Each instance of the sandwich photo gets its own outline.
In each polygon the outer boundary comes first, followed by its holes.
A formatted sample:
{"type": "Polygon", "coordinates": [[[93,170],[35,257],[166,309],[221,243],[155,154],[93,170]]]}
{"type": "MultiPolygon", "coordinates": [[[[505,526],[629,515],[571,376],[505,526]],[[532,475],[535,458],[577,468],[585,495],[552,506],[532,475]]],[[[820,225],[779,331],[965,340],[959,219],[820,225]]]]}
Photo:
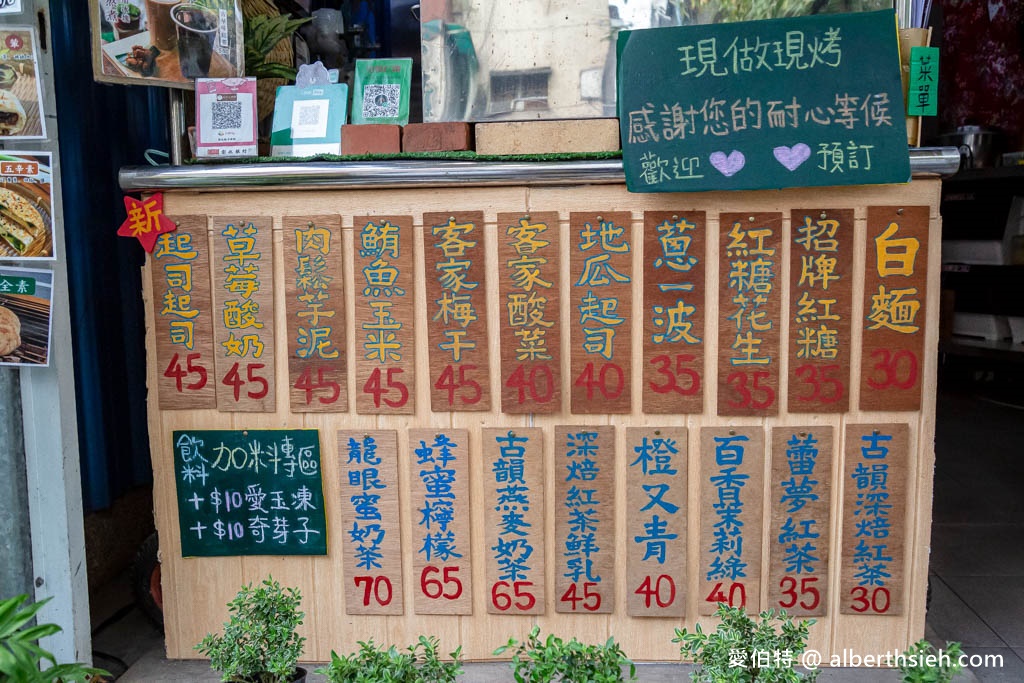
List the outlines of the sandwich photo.
{"type": "Polygon", "coordinates": [[[26,113],[19,99],[8,91],[0,90],[0,136],[12,136],[20,134],[25,127],[26,121],[26,113]]]}
{"type": "Polygon", "coordinates": [[[19,318],[8,308],[0,306],[0,356],[5,356],[11,354],[20,347],[22,343],[21,334],[21,324],[19,318]]]}
{"type": "Polygon", "coordinates": [[[5,188],[0,188],[0,237],[20,255],[26,255],[33,243],[44,235],[46,231],[46,222],[41,214],[28,199],[13,191],[5,188]]]}

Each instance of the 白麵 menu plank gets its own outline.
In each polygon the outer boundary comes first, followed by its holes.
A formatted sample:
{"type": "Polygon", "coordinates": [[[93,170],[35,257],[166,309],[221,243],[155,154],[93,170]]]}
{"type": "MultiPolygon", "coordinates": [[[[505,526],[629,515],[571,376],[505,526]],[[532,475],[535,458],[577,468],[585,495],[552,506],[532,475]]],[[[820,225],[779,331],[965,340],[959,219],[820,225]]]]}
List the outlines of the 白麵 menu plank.
{"type": "Polygon", "coordinates": [[[388,430],[368,431],[342,431],[337,433],[341,483],[341,530],[346,614],[400,615],[404,613],[403,600],[402,555],[400,532],[397,432],[388,430]]]}
{"type": "Polygon", "coordinates": [[[632,220],[630,212],[572,212],[570,216],[570,347],[571,369],[570,404],[572,413],[585,414],[629,413],[631,409],[632,289],[632,220]]]}
{"type": "Polygon", "coordinates": [[[424,215],[424,252],[427,305],[427,328],[430,345],[429,355],[431,407],[434,412],[463,411],[489,411],[491,407],[487,305],[486,239],[482,211],[428,213],[424,215]]]}
{"type": "Polygon", "coordinates": [[[851,350],[854,213],[852,209],[796,209],[791,212],[789,348],[789,370],[788,411],[795,413],[843,413],[849,409],[851,350]]]}
{"type": "Polygon", "coordinates": [[[409,476],[413,522],[412,537],[415,612],[419,614],[472,614],[472,567],[470,541],[469,463],[469,432],[463,429],[409,429],[410,469],[409,476]]]}
{"type": "Polygon", "coordinates": [[[276,408],[273,251],[271,228],[272,222],[270,217],[236,218],[214,217],[213,222],[214,259],[211,265],[215,338],[214,354],[216,373],[217,409],[223,412],[274,412],[276,408]]]}
{"type": "Polygon", "coordinates": [[[214,338],[211,314],[210,261],[207,222],[206,216],[180,216],[173,218],[178,227],[174,232],[162,234],[157,240],[151,265],[152,293],[156,345],[157,387],[160,408],[164,410],[185,409],[208,409],[216,407],[216,383],[214,368],[214,338]]]}
{"type": "Polygon", "coordinates": [[[862,328],[860,410],[915,411],[921,408],[921,399],[927,292],[927,266],[929,206],[894,207],[872,206],[867,209],[867,234],[864,309],[862,328]]]}
{"type": "Polygon", "coordinates": [[[503,213],[497,215],[497,227],[500,306],[501,385],[502,412],[512,414],[558,412],[561,408],[559,263],[560,259],[559,220],[557,212],[527,214],[503,213]]]}
{"type": "Polygon", "coordinates": [[[720,240],[718,390],[718,416],[772,416],[778,414],[781,354],[780,339],[781,329],[782,217],[781,213],[724,213],[720,215],[720,240]]]}
{"type": "Polygon", "coordinates": [[[356,409],[359,414],[411,414],[415,412],[415,364],[412,218],[408,216],[355,216],[354,221],[354,257],[356,388],[356,409]]]}
{"type": "Polygon", "coordinates": [[[292,412],[346,412],[348,408],[346,327],[344,304],[341,231],[339,216],[284,217],[283,229],[286,316],[288,337],[289,398],[292,412]]]}
{"type": "Polygon", "coordinates": [[[694,414],[703,412],[704,359],[705,281],[704,277],[706,218],[705,212],[688,212],[646,211],[644,215],[643,280],[643,412],[651,414],[694,414]]]}

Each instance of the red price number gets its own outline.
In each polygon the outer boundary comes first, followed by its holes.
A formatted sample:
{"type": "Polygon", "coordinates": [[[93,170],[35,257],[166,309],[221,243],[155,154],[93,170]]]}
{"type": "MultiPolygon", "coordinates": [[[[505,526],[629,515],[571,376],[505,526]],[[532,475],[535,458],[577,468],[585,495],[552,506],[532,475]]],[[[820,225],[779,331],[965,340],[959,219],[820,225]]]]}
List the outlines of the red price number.
{"type": "Polygon", "coordinates": [[[457,566],[448,566],[441,568],[434,566],[425,566],[421,573],[420,584],[422,594],[431,599],[455,600],[463,594],[463,585],[460,579],[456,576],[461,568],[457,566]]]}
{"type": "Polygon", "coordinates": [[[870,591],[866,586],[856,586],[851,591],[852,601],[851,608],[858,613],[864,613],[870,611],[877,614],[884,614],[888,612],[891,603],[889,590],[884,587],[877,587],[870,591]]]}
{"type": "Polygon", "coordinates": [[[477,365],[469,364],[458,365],[456,374],[456,367],[450,364],[444,369],[435,383],[434,388],[440,391],[447,391],[447,402],[450,408],[455,405],[456,392],[459,393],[459,400],[462,405],[473,405],[479,403],[482,397],[482,390],[480,384],[468,376],[477,369],[477,365]]]}
{"type": "Polygon", "coordinates": [[[700,375],[696,369],[687,366],[695,361],[695,356],[690,354],[677,354],[673,357],[668,355],[661,355],[651,358],[649,362],[663,378],[663,382],[649,381],[649,388],[656,393],[663,394],[675,393],[684,396],[694,396],[700,391],[701,385],[700,375]]]}
{"type": "Polygon", "coordinates": [[[326,396],[316,396],[319,403],[326,405],[335,403],[340,396],[341,389],[339,384],[324,378],[325,372],[324,368],[317,368],[317,379],[313,381],[311,368],[305,368],[294,383],[294,388],[305,391],[305,405],[310,405],[315,394],[324,390],[328,391],[326,396]]]}
{"type": "Polygon", "coordinates": [[[820,594],[818,590],[813,584],[818,581],[818,577],[802,577],[798,583],[796,577],[786,576],[780,580],[779,586],[785,598],[779,600],[779,606],[786,609],[791,609],[798,604],[802,609],[809,610],[816,608],[820,603],[820,594]]]}
{"type": "Polygon", "coordinates": [[[776,397],[774,389],[766,384],[770,377],[770,373],[766,371],[756,371],[752,372],[734,371],[727,376],[727,384],[733,387],[738,395],[738,400],[728,399],[727,404],[734,408],[751,408],[757,410],[767,409],[775,403],[776,397]]]}
{"type": "Polygon", "coordinates": [[[812,364],[806,364],[796,368],[795,373],[798,380],[809,389],[803,393],[796,394],[795,398],[799,401],[806,402],[819,401],[824,404],[831,404],[840,401],[844,395],[844,386],[838,375],[841,366],[836,365],[816,366],[812,364]]]}
{"type": "Polygon", "coordinates": [[[706,602],[717,604],[724,603],[731,607],[746,607],[747,597],[744,583],[730,583],[727,592],[722,582],[718,582],[712,589],[706,598],[706,602]]]}
{"type": "Polygon", "coordinates": [[[363,592],[362,601],[363,606],[369,606],[372,598],[379,606],[386,606],[392,601],[393,595],[393,591],[392,584],[389,578],[385,576],[355,576],[354,582],[357,589],[361,588],[363,592]]]}
{"type": "Polygon", "coordinates": [[[585,582],[581,584],[573,583],[569,587],[560,598],[561,602],[570,604],[572,611],[577,611],[580,606],[585,610],[593,612],[599,609],[601,604],[601,594],[597,591],[597,582],[585,582]],[[577,588],[582,584],[582,592],[577,588]]]}
{"type": "Polygon", "coordinates": [[[235,362],[221,381],[222,384],[233,388],[233,398],[236,402],[240,400],[242,388],[250,385],[260,387],[255,390],[246,388],[246,396],[251,399],[256,400],[266,397],[269,391],[269,385],[267,379],[259,375],[258,371],[265,368],[265,364],[251,363],[246,365],[246,378],[242,379],[239,371],[241,363],[235,362]]]}
{"type": "Polygon", "coordinates": [[[181,392],[185,389],[194,391],[202,389],[206,386],[208,378],[207,369],[202,365],[195,362],[201,360],[201,354],[197,353],[187,354],[185,362],[185,368],[182,368],[178,353],[174,353],[162,376],[174,379],[177,392],[181,392]],[[183,379],[194,374],[198,377],[195,381],[186,384],[183,379]]]}
{"type": "Polygon", "coordinates": [[[872,366],[871,374],[867,379],[867,385],[873,389],[880,390],[891,388],[902,390],[910,389],[917,383],[918,373],[918,363],[916,355],[912,352],[905,349],[899,350],[894,353],[888,349],[883,348],[874,350],[870,355],[870,359],[878,361],[872,366]]]}
{"type": "Polygon", "coordinates": [[[644,598],[645,608],[650,609],[653,604],[660,608],[666,608],[673,604],[676,597],[676,584],[671,576],[662,574],[653,579],[650,575],[646,577],[634,593],[644,598]]]}
{"type": "Polygon", "coordinates": [[[513,608],[519,611],[528,611],[536,605],[536,598],[529,589],[533,585],[533,581],[499,581],[492,584],[491,597],[492,605],[500,611],[507,611],[513,608]]]}
{"type": "Polygon", "coordinates": [[[593,400],[595,396],[595,389],[603,399],[615,399],[621,396],[625,387],[625,374],[619,365],[612,363],[601,363],[599,368],[596,368],[594,363],[590,361],[573,384],[578,387],[584,388],[586,392],[586,400],[593,400]]]}
{"type": "Polygon", "coordinates": [[[382,404],[394,409],[400,408],[406,404],[409,398],[409,390],[404,383],[395,378],[404,372],[401,368],[388,368],[384,374],[380,368],[375,368],[370,374],[363,388],[364,393],[372,394],[375,408],[380,408],[382,404]],[[396,393],[397,397],[391,399],[396,393]]]}
{"type": "Polygon", "coordinates": [[[523,365],[519,365],[506,381],[504,385],[517,391],[517,402],[521,404],[527,402],[527,396],[535,403],[547,403],[552,399],[554,392],[554,383],[552,371],[547,365],[535,365],[531,367],[528,374],[523,365]]]}

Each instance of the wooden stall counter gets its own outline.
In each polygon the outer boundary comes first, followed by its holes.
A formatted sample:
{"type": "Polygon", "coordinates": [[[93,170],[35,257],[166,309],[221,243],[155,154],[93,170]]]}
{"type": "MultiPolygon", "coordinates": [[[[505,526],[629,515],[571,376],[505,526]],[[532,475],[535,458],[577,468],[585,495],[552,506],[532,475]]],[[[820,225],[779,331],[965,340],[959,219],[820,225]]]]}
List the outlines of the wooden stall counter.
{"type": "Polygon", "coordinates": [[[716,602],[814,616],[810,646],[828,656],[849,647],[863,654],[902,649],[923,635],[931,516],[940,258],[939,177],[918,177],[909,185],[701,194],[629,194],[612,162],[572,165],[444,166],[431,179],[424,166],[397,163],[361,166],[364,180],[314,181],[328,165],[297,167],[293,179],[268,186],[226,166],[216,182],[192,168],[121,174],[125,190],[163,190],[165,211],[179,229],[162,237],[145,268],[150,432],[168,657],[187,659],[202,636],[221,627],[227,602],[244,583],[273,578],[302,590],[307,661],[321,661],[364,640],[403,645],[427,633],[476,661],[532,627],[597,643],[613,635],[632,659],[677,661],[674,627],[711,626],[716,602]]]}

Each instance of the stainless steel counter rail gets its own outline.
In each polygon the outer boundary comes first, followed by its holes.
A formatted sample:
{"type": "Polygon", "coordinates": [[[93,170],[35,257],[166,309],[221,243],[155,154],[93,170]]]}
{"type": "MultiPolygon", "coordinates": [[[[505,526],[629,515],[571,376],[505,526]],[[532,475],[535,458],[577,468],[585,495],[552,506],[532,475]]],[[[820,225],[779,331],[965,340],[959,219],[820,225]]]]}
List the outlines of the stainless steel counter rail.
{"type": "MultiPolygon", "coordinates": [[[[242,164],[198,164],[182,166],[138,166],[121,168],[119,175],[120,187],[127,192],[181,190],[204,191],[243,191],[260,190],[390,188],[514,185],[563,185],[618,184],[625,182],[621,159],[606,160],[533,162],[412,160],[341,162],[309,162],[242,164]]],[[[952,175],[959,169],[959,151],[954,147],[910,149],[911,170],[914,175],[923,174],[952,175]]]]}

